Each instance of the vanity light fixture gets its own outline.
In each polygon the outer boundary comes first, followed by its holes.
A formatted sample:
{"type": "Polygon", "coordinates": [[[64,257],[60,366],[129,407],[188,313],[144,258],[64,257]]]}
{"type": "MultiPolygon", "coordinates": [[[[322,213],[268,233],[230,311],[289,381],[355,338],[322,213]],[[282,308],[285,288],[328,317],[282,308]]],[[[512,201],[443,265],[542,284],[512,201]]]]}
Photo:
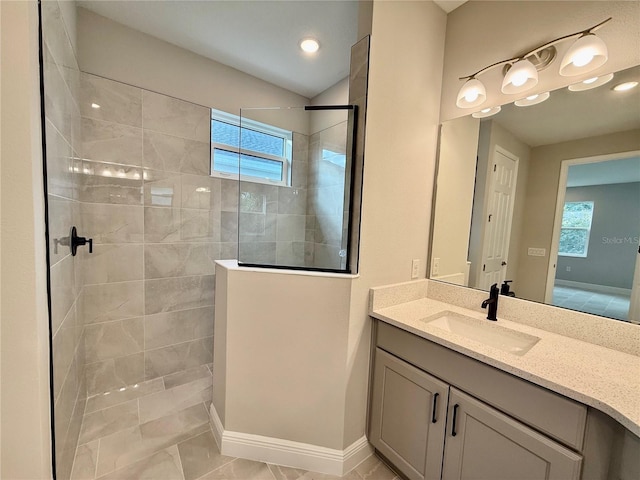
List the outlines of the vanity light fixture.
{"type": "Polygon", "coordinates": [[[555,45],[568,39],[579,37],[577,41],[572,45],[562,59],[560,70],[560,74],[564,76],[579,75],[597,68],[604,64],[607,60],[608,56],[606,44],[593,33],[612,19],[611,17],[596,25],[578,32],[563,36],[539,46],[524,54],[489,65],[470,75],[459,78],[466,81],[457,95],[456,104],[459,108],[469,108],[481,105],[486,99],[486,88],[477,77],[483,73],[502,65],[504,76],[501,88],[503,94],[515,94],[522,93],[534,87],[538,82],[538,72],[546,68],[555,60],[557,53],[555,45]]]}
{"type": "Polygon", "coordinates": [[[589,90],[598,87],[607,83],[613,79],[614,75],[615,74],[611,73],[606,75],[597,77],[593,77],[585,80],[581,82],[574,84],[568,86],[568,89],[575,92],[589,90]]]}
{"type": "Polygon", "coordinates": [[[639,83],[636,81],[630,81],[632,82],[627,82],[617,85],[612,89],[615,91],[626,91],[636,87],[639,83]]]}
{"type": "Polygon", "coordinates": [[[492,107],[486,108],[472,114],[472,117],[480,119],[483,118],[489,117],[498,113],[501,111],[501,106],[494,106],[496,107],[492,107]]]}
{"type": "Polygon", "coordinates": [[[300,47],[304,52],[309,53],[314,53],[318,51],[319,49],[319,45],[318,41],[312,38],[305,38],[299,43],[300,47]]]}
{"type": "Polygon", "coordinates": [[[522,107],[535,105],[543,102],[550,97],[550,92],[545,92],[539,94],[531,95],[525,98],[516,101],[513,103],[517,106],[522,107]]]}

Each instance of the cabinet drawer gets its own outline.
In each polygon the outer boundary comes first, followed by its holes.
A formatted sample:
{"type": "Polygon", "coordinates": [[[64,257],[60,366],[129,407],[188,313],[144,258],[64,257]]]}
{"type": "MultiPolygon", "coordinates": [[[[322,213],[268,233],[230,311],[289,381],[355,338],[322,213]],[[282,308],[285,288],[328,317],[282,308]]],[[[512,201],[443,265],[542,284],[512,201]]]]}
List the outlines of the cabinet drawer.
{"type": "Polygon", "coordinates": [[[582,450],[587,410],[585,406],[514,376],[487,365],[383,322],[377,321],[376,342],[377,346],[452,385],[457,387],[576,450],[582,450]]]}

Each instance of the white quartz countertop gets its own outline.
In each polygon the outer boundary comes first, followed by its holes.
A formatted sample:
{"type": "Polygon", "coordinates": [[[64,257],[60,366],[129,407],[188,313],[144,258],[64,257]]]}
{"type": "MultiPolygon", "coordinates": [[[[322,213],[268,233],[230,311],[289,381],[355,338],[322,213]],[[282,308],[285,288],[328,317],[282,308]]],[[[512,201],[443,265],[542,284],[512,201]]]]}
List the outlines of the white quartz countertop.
{"type": "Polygon", "coordinates": [[[457,306],[428,298],[423,298],[390,306],[372,309],[369,314],[375,318],[475,359],[604,412],[619,422],[636,436],[640,436],[640,357],[600,346],[500,318],[499,310],[497,325],[539,337],[539,341],[523,356],[512,354],[428,324],[425,320],[445,311],[453,312],[487,321],[485,315],[457,306]]]}

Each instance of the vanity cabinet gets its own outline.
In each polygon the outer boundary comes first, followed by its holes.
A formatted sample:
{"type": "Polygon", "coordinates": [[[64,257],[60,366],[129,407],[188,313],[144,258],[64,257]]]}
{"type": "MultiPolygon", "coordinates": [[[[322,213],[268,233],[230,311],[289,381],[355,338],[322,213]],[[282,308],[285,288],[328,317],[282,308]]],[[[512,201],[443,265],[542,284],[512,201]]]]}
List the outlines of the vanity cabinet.
{"type": "Polygon", "coordinates": [[[387,324],[380,323],[376,329],[376,343],[370,409],[369,439],[373,446],[409,479],[484,479],[489,480],[512,479],[552,479],[565,480],[580,479],[583,458],[582,451],[587,407],[387,324]]]}
{"type": "Polygon", "coordinates": [[[449,411],[450,427],[445,442],[442,479],[535,479],[566,480],[579,479],[582,457],[530,428],[480,401],[456,389],[451,387],[449,402],[449,411]]]}
{"type": "Polygon", "coordinates": [[[372,410],[369,440],[379,451],[410,479],[431,479],[440,478],[445,430],[449,385],[379,349],[376,352],[372,404],[372,410]]]}

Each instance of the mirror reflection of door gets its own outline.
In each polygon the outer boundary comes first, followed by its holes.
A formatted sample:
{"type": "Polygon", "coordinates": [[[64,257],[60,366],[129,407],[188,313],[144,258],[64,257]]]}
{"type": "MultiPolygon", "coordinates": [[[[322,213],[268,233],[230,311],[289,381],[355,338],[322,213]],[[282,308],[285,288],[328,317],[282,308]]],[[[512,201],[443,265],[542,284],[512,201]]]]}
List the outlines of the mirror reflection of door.
{"type": "Polygon", "coordinates": [[[481,289],[488,290],[493,283],[501,284],[505,279],[514,203],[518,164],[518,158],[503,148],[496,146],[493,156],[493,168],[490,174],[489,203],[489,212],[486,217],[485,233],[483,243],[482,269],[480,273],[479,285],[481,289]]]}
{"type": "Polygon", "coordinates": [[[638,304],[638,242],[640,234],[640,157],[636,151],[625,155],[602,158],[567,160],[562,165],[556,218],[552,247],[552,256],[556,261],[550,263],[547,297],[552,304],[559,306],[636,323],[640,320],[632,299],[638,304]]]}

